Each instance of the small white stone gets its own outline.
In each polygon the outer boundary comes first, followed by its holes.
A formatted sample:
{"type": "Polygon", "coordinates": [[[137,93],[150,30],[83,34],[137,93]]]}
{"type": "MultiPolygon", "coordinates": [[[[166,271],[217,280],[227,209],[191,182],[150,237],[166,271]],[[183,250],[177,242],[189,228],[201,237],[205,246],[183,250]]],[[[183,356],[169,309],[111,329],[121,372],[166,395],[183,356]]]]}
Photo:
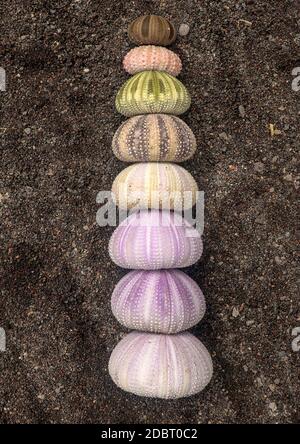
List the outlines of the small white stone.
{"type": "Polygon", "coordinates": [[[269,407],[272,412],[275,413],[277,410],[277,404],[276,406],[275,402],[271,402],[270,404],[269,402],[269,407]]]}
{"type": "Polygon", "coordinates": [[[188,24],[181,24],[179,28],[179,35],[184,36],[185,36],[189,33],[190,27],[188,24]]]}
{"type": "Polygon", "coordinates": [[[239,316],[239,314],[240,314],[238,309],[234,307],[232,312],[232,316],[235,318],[239,316]]]}

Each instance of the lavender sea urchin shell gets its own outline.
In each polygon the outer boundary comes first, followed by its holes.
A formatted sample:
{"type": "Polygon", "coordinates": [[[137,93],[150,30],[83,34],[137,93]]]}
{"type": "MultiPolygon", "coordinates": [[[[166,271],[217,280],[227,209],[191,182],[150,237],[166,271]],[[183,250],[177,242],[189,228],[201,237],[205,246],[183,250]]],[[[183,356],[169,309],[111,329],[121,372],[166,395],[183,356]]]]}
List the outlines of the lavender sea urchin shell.
{"type": "Polygon", "coordinates": [[[127,209],[135,208],[144,209],[152,208],[163,209],[175,209],[179,211],[185,209],[193,207],[196,201],[198,186],[191,174],[179,165],[168,163],[147,162],[134,164],[121,171],[114,181],[112,187],[113,199],[120,208],[127,209]]]}
{"type": "Polygon", "coordinates": [[[144,46],[136,47],[130,50],[126,55],[123,60],[123,66],[126,71],[131,74],[134,74],[138,72],[150,70],[164,71],[171,75],[176,77],[180,73],[182,66],[181,60],[178,55],[171,51],[163,47],[150,45],[148,46],[144,46]]]}
{"type": "Polygon", "coordinates": [[[212,377],[213,369],[211,358],[209,353],[203,344],[191,334],[186,332],[173,335],[166,335],[136,332],[131,332],[121,340],[112,352],[109,363],[109,373],[115,384],[124,390],[141,396],[171,399],[190,396],[203,390],[212,377]]]}
{"type": "Polygon", "coordinates": [[[177,333],[192,327],[200,321],[204,315],[206,307],[204,297],[198,285],[188,276],[180,270],[140,271],[134,270],[125,275],[117,285],[113,293],[111,303],[112,310],[114,315],[120,323],[131,329],[166,334],[177,333]]]}
{"type": "Polygon", "coordinates": [[[165,161],[172,162],[182,162],[192,157],[196,149],[196,140],[194,134],[185,122],[178,117],[165,114],[149,114],[131,117],[127,120],[119,127],[114,136],[112,146],[114,154],[121,160],[127,162],[165,161]]]}
{"type": "Polygon", "coordinates": [[[109,253],[112,261],[121,267],[129,269],[135,269],[152,270],[187,267],[198,261],[202,253],[203,248],[200,233],[195,229],[184,219],[179,214],[166,211],[151,210],[151,211],[144,210],[136,212],[123,221],[114,231],[109,243],[109,253]]]}

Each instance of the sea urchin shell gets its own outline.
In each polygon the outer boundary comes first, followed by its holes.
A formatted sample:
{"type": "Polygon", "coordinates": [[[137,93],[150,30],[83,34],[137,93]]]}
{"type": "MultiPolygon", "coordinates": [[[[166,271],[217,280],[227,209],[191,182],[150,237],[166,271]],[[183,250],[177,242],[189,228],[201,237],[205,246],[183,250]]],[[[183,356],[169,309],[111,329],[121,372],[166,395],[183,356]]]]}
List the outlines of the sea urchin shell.
{"type": "Polygon", "coordinates": [[[179,56],[172,51],[166,48],[158,46],[149,45],[145,46],[136,47],[130,50],[126,55],[123,60],[123,66],[126,71],[130,74],[134,74],[138,72],[149,70],[153,70],[164,71],[173,76],[177,76],[180,72],[182,67],[182,64],[179,56]]]}
{"type": "Polygon", "coordinates": [[[111,355],[109,363],[109,373],[115,384],[124,390],[141,396],[170,399],[190,396],[203,390],[211,379],[213,372],[212,360],[205,346],[195,337],[191,334],[186,332],[173,335],[168,335],[145,333],[134,331],[125,336],[117,345],[111,355]]]}
{"type": "Polygon", "coordinates": [[[135,43],[144,45],[150,44],[166,46],[171,44],[175,40],[176,36],[176,31],[172,23],[163,17],[155,15],[148,15],[139,17],[132,22],[129,26],[128,33],[131,40],[135,43]]]}
{"type": "Polygon", "coordinates": [[[187,220],[182,218],[179,214],[167,211],[150,210],[150,211],[145,210],[136,212],[123,221],[115,230],[112,235],[109,244],[109,253],[113,262],[119,266],[128,269],[156,270],[161,269],[178,268],[187,267],[198,261],[202,253],[203,248],[200,234],[187,220]]]}
{"type": "Polygon", "coordinates": [[[133,209],[131,208],[144,209],[152,208],[161,209],[175,209],[179,211],[193,207],[196,201],[198,188],[197,184],[190,173],[182,167],[178,165],[170,163],[146,162],[131,165],[120,172],[114,181],[112,187],[112,196],[116,204],[123,209],[133,209]]]}
{"type": "Polygon", "coordinates": [[[125,275],[117,285],[113,293],[111,301],[112,312],[119,322],[128,328],[138,330],[151,332],[168,334],[177,333],[192,327],[200,321],[204,315],[206,307],[204,297],[198,285],[187,275],[183,271],[176,270],[142,271],[132,271],[125,275]]]}
{"type": "Polygon", "coordinates": [[[131,117],[127,120],[119,127],[114,136],[112,143],[113,151],[117,158],[126,162],[142,162],[157,161],[180,162],[184,161],[192,157],[196,149],[196,140],[192,131],[185,122],[178,117],[165,114],[148,114],[131,117]]]}
{"type": "Polygon", "coordinates": [[[116,96],[116,107],[118,112],[128,117],[141,114],[157,113],[161,113],[177,115],[183,114],[190,106],[191,102],[190,96],[186,88],[179,80],[165,72],[159,71],[144,71],[134,75],[123,84],[116,96]]]}

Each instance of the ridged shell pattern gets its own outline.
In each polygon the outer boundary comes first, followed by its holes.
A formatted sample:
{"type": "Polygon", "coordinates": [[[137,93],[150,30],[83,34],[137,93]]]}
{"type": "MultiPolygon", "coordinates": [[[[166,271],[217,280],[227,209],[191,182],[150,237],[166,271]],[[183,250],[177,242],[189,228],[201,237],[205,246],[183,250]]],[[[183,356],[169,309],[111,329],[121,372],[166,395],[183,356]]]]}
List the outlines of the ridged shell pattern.
{"type": "Polygon", "coordinates": [[[171,44],[175,40],[176,36],[176,31],[172,23],[168,20],[163,17],[154,15],[148,15],[139,17],[132,22],[129,27],[128,32],[130,39],[134,42],[138,44],[145,45],[150,44],[166,46],[171,44]]]}
{"type": "Polygon", "coordinates": [[[135,269],[152,270],[187,267],[198,261],[201,256],[203,247],[200,233],[194,228],[190,224],[187,220],[182,218],[179,214],[167,211],[150,210],[150,211],[145,210],[136,212],[121,222],[112,235],[109,244],[109,253],[113,262],[119,266],[128,269],[135,269]]]}
{"type": "Polygon", "coordinates": [[[119,173],[112,185],[112,196],[117,205],[123,209],[147,209],[149,208],[178,210],[179,211],[193,207],[196,201],[198,188],[197,184],[191,174],[181,166],[170,163],[146,162],[131,165],[119,173]]]}
{"type": "Polygon", "coordinates": [[[146,271],[134,271],[130,272],[121,279],[114,290],[111,301],[112,310],[114,315],[119,322],[128,328],[138,330],[166,334],[177,333],[192,327],[200,321],[204,315],[206,307],[204,297],[199,287],[191,278],[181,271],[176,269],[172,270],[146,271]]]}
{"type": "Polygon", "coordinates": [[[149,45],[133,48],[127,53],[123,60],[123,68],[130,74],[134,74],[142,71],[151,70],[164,71],[171,75],[176,77],[180,73],[182,66],[179,56],[172,51],[166,48],[158,46],[149,45]]]}
{"type": "Polygon", "coordinates": [[[182,162],[192,157],[196,149],[196,140],[193,133],[186,123],[178,117],[164,114],[148,114],[146,115],[134,116],[125,121],[118,129],[115,134],[112,143],[113,153],[121,160],[127,162],[167,161],[170,162],[182,162]]]}
{"type": "Polygon", "coordinates": [[[144,71],[136,74],[126,81],[117,94],[116,99],[116,108],[118,112],[128,117],[141,114],[157,113],[161,113],[179,115],[183,113],[190,107],[191,101],[190,95],[185,87],[179,80],[165,72],[159,71],[144,71]]]}
{"type": "Polygon", "coordinates": [[[109,363],[109,373],[116,385],[126,391],[142,396],[172,399],[189,396],[200,392],[211,380],[213,369],[210,355],[204,345],[195,337],[191,334],[186,332],[173,335],[164,335],[138,332],[134,331],[125,336],[119,343],[113,351],[109,363]]]}

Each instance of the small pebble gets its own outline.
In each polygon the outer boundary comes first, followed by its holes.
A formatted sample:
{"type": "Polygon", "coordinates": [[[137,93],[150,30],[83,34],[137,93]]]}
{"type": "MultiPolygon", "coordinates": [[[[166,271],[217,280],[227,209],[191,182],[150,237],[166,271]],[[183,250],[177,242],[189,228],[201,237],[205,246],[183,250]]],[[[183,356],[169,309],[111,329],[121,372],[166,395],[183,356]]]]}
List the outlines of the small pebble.
{"type": "Polygon", "coordinates": [[[190,26],[187,24],[181,24],[179,28],[179,31],[178,32],[180,36],[185,36],[189,33],[190,29],[190,26]]]}
{"type": "Polygon", "coordinates": [[[259,387],[263,387],[263,382],[261,378],[259,376],[256,380],[259,387]]]}
{"type": "Polygon", "coordinates": [[[31,133],[31,128],[25,128],[24,131],[26,135],[27,133],[27,135],[31,133]]]}
{"type": "Polygon", "coordinates": [[[237,308],[233,308],[232,315],[234,318],[238,317],[239,315],[239,310],[237,308]]]}
{"type": "Polygon", "coordinates": [[[246,114],[245,109],[243,105],[239,105],[239,113],[242,118],[244,118],[246,114]]]}
{"type": "Polygon", "coordinates": [[[281,265],[283,262],[282,258],[281,258],[278,256],[276,256],[275,259],[275,261],[277,265],[281,265]]]}
{"type": "Polygon", "coordinates": [[[222,140],[226,141],[229,141],[229,136],[224,132],[220,133],[219,132],[219,136],[222,140]]]}
{"type": "Polygon", "coordinates": [[[255,222],[262,225],[266,222],[264,214],[262,214],[258,216],[255,220],[255,222]]]}
{"type": "Polygon", "coordinates": [[[261,162],[258,162],[254,163],[254,171],[257,172],[262,173],[264,169],[264,164],[261,162]]]}
{"type": "Polygon", "coordinates": [[[277,410],[277,405],[273,402],[272,401],[269,405],[269,407],[272,412],[276,412],[277,410]]]}

